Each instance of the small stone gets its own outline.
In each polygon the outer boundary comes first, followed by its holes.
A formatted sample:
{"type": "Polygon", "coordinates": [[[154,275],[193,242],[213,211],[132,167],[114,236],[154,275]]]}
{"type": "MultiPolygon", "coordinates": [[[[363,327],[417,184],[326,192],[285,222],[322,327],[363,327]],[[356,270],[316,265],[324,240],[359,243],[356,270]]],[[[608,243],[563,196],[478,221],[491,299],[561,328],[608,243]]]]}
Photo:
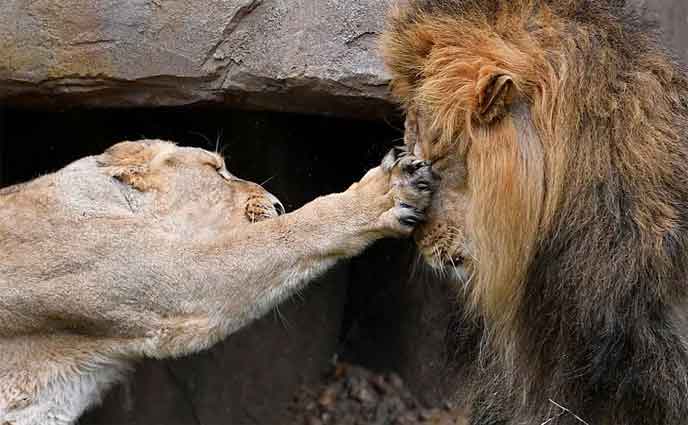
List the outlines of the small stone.
{"type": "Polygon", "coordinates": [[[432,421],[438,418],[437,412],[433,409],[428,409],[426,410],[421,410],[418,414],[418,418],[423,421],[432,421]]]}
{"type": "Polygon", "coordinates": [[[337,399],[337,393],[336,389],[332,387],[328,387],[321,395],[318,400],[318,402],[323,408],[328,409],[332,407],[336,403],[337,399]]]}
{"type": "Polygon", "coordinates": [[[371,389],[366,386],[361,385],[351,392],[351,396],[355,399],[363,403],[373,403],[377,400],[371,389]]]}
{"type": "Polygon", "coordinates": [[[307,425],[323,425],[323,423],[319,418],[315,417],[312,417],[307,420],[307,425]]]}
{"type": "Polygon", "coordinates": [[[386,394],[390,392],[390,390],[389,386],[383,376],[377,375],[371,379],[371,383],[374,388],[382,395],[386,394]]]}
{"type": "Polygon", "coordinates": [[[399,375],[395,373],[391,373],[389,376],[389,381],[390,385],[396,389],[403,389],[404,387],[404,383],[402,379],[399,375]]]}

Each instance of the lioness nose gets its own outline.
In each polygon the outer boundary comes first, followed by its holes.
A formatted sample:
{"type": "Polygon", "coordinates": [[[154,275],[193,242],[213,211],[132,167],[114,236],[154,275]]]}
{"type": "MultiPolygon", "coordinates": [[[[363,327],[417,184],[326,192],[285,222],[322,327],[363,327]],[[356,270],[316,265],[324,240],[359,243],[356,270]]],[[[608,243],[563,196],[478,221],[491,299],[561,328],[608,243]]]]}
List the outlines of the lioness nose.
{"type": "Polygon", "coordinates": [[[270,193],[268,193],[268,199],[269,199],[278,215],[283,215],[285,212],[285,208],[278,198],[270,193]]]}

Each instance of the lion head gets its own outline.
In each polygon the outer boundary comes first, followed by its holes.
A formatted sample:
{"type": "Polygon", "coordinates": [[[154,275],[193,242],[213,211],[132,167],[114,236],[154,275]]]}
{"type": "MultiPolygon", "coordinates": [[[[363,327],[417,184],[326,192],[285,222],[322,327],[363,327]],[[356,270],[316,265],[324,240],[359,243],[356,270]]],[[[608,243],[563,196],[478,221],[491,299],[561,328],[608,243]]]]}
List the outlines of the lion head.
{"type": "Polygon", "coordinates": [[[574,369],[589,370],[595,344],[603,343],[624,323],[637,323],[652,315],[664,316],[686,297],[679,281],[685,277],[687,240],[688,170],[688,82],[682,69],[658,45],[655,33],[620,1],[562,0],[409,0],[392,10],[382,41],[383,57],[392,76],[391,90],[406,111],[406,145],[418,156],[431,160],[442,178],[426,223],[417,232],[418,247],[435,268],[455,270],[465,289],[472,311],[485,319],[490,334],[495,336],[513,365],[521,366],[528,378],[576,373],[574,369]],[[570,363],[557,369],[561,357],[570,363]]]}

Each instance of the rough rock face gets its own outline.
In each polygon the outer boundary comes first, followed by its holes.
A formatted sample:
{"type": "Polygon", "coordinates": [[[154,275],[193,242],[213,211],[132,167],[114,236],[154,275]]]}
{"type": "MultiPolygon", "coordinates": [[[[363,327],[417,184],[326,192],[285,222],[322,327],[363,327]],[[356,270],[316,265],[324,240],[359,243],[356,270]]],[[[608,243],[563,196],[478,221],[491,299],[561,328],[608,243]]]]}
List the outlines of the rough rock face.
{"type": "Polygon", "coordinates": [[[391,108],[387,102],[386,78],[382,64],[375,53],[376,35],[381,29],[386,7],[386,0],[198,0],[193,2],[173,0],[4,0],[0,5],[0,101],[29,105],[59,103],[100,106],[158,106],[210,102],[279,110],[332,112],[378,116],[391,108]]]}
{"type": "Polygon", "coordinates": [[[684,62],[688,62],[688,3],[684,0],[632,0],[628,2],[633,4],[648,12],[648,14],[660,24],[665,39],[668,44],[684,62]]]}
{"type": "MultiPolygon", "coordinates": [[[[386,88],[388,79],[376,52],[376,37],[382,28],[388,0],[197,0],[192,2],[175,0],[4,0],[0,4],[0,102],[18,105],[80,105],[108,107],[182,105],[202,102],[263,109],[326,113],[372,118],[383,116],[393,110],[386,88]]],[[[687,30],[688,5],[682,0],[631,0],[635,4],[651,9],[663,23],[669,40],[681,55],[688,58],[687,30]]]]}

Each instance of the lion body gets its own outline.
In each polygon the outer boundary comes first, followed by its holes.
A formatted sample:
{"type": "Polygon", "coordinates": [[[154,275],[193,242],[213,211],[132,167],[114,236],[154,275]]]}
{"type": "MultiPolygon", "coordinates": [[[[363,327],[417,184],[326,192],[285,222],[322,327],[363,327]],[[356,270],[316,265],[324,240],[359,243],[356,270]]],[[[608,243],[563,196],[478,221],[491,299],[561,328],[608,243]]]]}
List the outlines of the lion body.
{"type": "Polygon", "coordinates": [[[422,164],[405,173],[398,169],[414,159],[407,157],[370,171],[362,180],[343,193],[320,197],[297,211],[277,217],[280,203],[260,186],[231,176],[218,155],[198,149],[177,147],[164,141],[119,143],[101,155],[81,159],[59,171],[18,186],[0,189],[0,423],[15,425],[71,425],[89,406],[99,401],[106,390],[125,375],[138,359],[175,357],[204,350],[261,315],[342,258],[353,256],[380,237],[408,235],[429,200],[429,167],[422,164]]]}
{"type": "Polygon", "coordinates": [[[435,161],[443,177],[427,223],[419,230],[418,244],[436,267],[457,268],[466,315],[459,326],[462,341],[477,341],[475,345],[454,347],[471,378],[463,391],[470,405],[472,425],[513,424],[675,425],[685,423],[688,413],[688,81],[684,69],[661,47],[653,29],[620,0],[409,0],[393,12],[383,41],[385,58],[393,77],[393,89],[406,109],[408,146],[421,156],[435,161]]]}

